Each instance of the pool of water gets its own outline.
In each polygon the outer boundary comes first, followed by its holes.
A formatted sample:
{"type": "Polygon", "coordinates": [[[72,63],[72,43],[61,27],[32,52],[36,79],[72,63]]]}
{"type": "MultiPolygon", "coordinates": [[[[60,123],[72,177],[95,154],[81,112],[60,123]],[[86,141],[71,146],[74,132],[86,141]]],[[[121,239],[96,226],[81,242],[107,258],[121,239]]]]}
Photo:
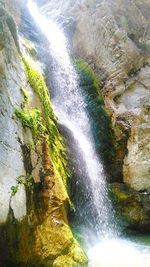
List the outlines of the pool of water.
{"type": "Polygon", "coordinates": [[[88,249],[88,252],[87,252],[89,260],[89,267],[150,267],[150,236],[140,236],[136,237],[132,236],[131,238],[123,239],[119,238],[115,239],[106,239],[101,241],[94,246],[88,249]]]}

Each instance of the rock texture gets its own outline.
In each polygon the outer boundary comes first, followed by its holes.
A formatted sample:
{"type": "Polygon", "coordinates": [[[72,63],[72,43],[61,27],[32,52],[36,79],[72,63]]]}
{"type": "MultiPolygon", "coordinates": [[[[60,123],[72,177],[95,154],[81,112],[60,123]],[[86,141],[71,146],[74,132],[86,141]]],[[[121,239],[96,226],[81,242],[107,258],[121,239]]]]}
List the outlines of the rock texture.
{"type": "Polygon", "coordinates": [[[142,232],[149,231],[150,210],[149,207],[150,198],[150,194],[148,192],[148,194],[144,192],[143,193],[139,193],[133,189],[132,189],[124,184],[118,183],[114,183],[111,185],[112,195],[112,196],[116,205],[116,215],[118,218],[120,224],[126,229],[128,228],[137,231],[142,232]]]}
{"type": "MultiPolygon", "coordinates": [[[[61,167],[66,165],[56,156],[64,154],[63,143],[57,128],[57,121],[53,113],[47,115],[52,119],[48,120],[44,107],[45,103],[36,89],[34,85],[25,72],[25,67],[20,57],[20,52],[16,27],[13,17],[15,17],[17,25],[21,22],[20,17],[20,5],[24,1],[8,1],[0,0],[0,79],[1,83],[0,94],[0,188],[0,235],[4,237],[0,242],[0,265],[5,266],[19,265],[24,266],[28,263],[37,266],[72,266],[86,262],[86,258],[72,234],[68,225],[67,214],[67,208],[69,204],[69,200],[63,175],[66,171],[61,167]],[[53,142],[54,146],[50,143],[51,137],[53,142]]],[[[63,27],[67,27],[67,22],[72,28],[72,41],[75,53],[79,57],[83,58],[88,62],[101,78],[101,93],[104,97],[105,105],[111,116],[114,135],[115,158],[115,167],[112,173],[112,181],[121,181],[128,185],[118,184],[112,185],[112,190],[117,206],[117,211],[123,215],[129,227],[149,230],[150,159],[149,155],[150,127],[150,35],[149,19],[150,5],[149,0],[113,0],[97,1],[88,0],[68,1],[64,4],[62,0],[44,1],[39,1],[43,12],[54,17],[63,22],[63,27]]]]}
{"type": "Polygon", "coordinates": [[[150,37],[149,26],[149,19],[147,15],[147,11],[150,7],[147,1],[117,1],[104,1],[87,4],[82,5],[82,16],[79,10],[75,12],[77,19],[77,24],[74,36],[74,46],[77,52],[81,57],[92,58],[94,62],[105,74],[106,79],[103,89],[103,94],[105,98],[105,105],[111,112],[114,131],[116,142],[116,161],[118,172],[114,173],[114,176],[121,176],[123,164],[123,180],[137,190],[145,189],[149,190],[149,182],[150,174],[148,169],[150,157],[149,159],[148,139],[150,140],[148,107],[150,103],[150,95],[149,91],[150,87],[149,78],[149,41],[150,37]]]}
{"type": "MultiPolygon", "coordinates": [[[[63,1],[47,1],[42,2],[42,10],[46,15],[59,18],[60,23],[64,21],[64,16],[66,20],[72,16],[74,23],[72,27],[73,36],[72,39],[75,55],[90,63],[101,79],[101,91],[105,100],[105,106],[110,113],[112,120],[112,126],[114,134],[113,141],[115,150],[114,161],[114,167],[111,171],[112,177],[112,181],[117,181],[125,183],[134,190],[141,192],[150,192],[150,155],[149,151],[150,135],[150,21],[149,17],[150,7],[150,2],[146,0],[106,0],[104,1],[80,0],[73,2],[68,0],[63,6],[63,1]]],[[[141,212],[144,207],[140,206],[141,212]]],[[[148,197],[147,203],[150,202],[148,197]]]]}
{"type": "Polygon", "coordinates": [[[68,0],[64,6],[62,1],[43,1],[42,6],[42,11],[49,16],[60,18],[60,22],[63,21],[63,17],[69,18],[71,15],[74,19],[75,23],[73,38],[73,46],[76,52],[76,55],[88,61],[96,71],[102,79],[102,90],[105,100],[105,106],[111,112],[114,135],[114,143],[116,152],[115,161],[116,166],[112,174],[114,180],[118,180],[126,182],[133,188],[137,190],[149,189],[149,157],[148,140],[150,140],[149,123],[149,111],[150,97],[149,93],[150,85],[149,81],[150,47],[150,35],[149,18],[150,4],[148,0],[139,1],[123,0],[107,1],[90,1],[80,0],[73,3],[68,0]],[[137,171],[134,173],[135,167],[137,171]]]}
{"type": "MultiPolygon", "coordinates": [[[[21,57],[16,26],[13,18],[7,10],[10,5],[10,1],[0,1],[0,79],[1,83],[0,94],[0,170],[0,237],[0,266],[53,266],[57,267],[62,266],[64,262],[66,267],[75,266],[86,262],[86,258],[83,252],[74,238],[69,226],[67,218],[67,211],[70,202],[66,187],[66,181],[68,174],[66,159],[66,154],[62,138],[59,132],[57,124],[57,120],[53,112],[48,91],[43,78],[25,59],[21,57]]],[[[13,16],[19,17],[20,12],[18,5],[17,12],[13,9],[13,16]]],[[[15,2],[11,4],[15,7],[15,2]]]]}
{"type": "Polygon", "coordinates": [[[25,190],[23,186],[20,189],[13,200],[10,202],[10,192],[11,188],[14,184],[15,179],[21,174],[25,174],[23,162],[22,152],[19,140],[23,140],[23,133],[22,129],[18,123],[14,118],[14,111],[15,107],[19,106],[22,100],[22,97],[20,91],[20,86],[26,86],[25,76],[23,66],[20,60],[16,45],[17,40],[14,40],[12,35],[8,24],[8,20],[10,16],[4,8],[0,5],[0,20],[1,30],[0,34],[1,38],[0,42],[1,46],[0,57],[0,74],[1,86],[0,91],[1,103],[0,107],[1,111],[0,120],[1,124],[0,133],[0,151],[1,149],[0,158],[0,168],[1,168],[0,172],[1,176],[0,183],[1,183],[0,190],[0,202],[1,206],[0,215],[0,219],[1,223],[5,222],[9,213],[10,208],[13,208],[15,215],[16,219],[21,219],[26,213],[26,199],[25,190]]]}

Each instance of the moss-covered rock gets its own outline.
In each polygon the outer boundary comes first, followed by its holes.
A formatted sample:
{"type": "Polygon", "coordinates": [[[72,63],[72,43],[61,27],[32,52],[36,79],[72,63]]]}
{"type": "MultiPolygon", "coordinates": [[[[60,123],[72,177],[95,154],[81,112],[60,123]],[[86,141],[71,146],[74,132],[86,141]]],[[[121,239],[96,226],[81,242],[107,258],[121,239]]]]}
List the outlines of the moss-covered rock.
{"type": "Polygon", "coordinates": [[[112,174],[114,153],[115,153],[113,145],[113,135],[111,122],[111,118],[109,114],[104,105],[104,101],[101,89],[101,85],[99,77],[88,63],[81,59],[76,59],[74,62],[77,71],[80,79],[80,87],[81,85],[83,95],[87,104],[87,111],[90,117],[91,128],[93,133],[94,138],[97,150],[99,154],[102,159],[107,170],[107,173],[111,176],[112,174]]]}
{"type": "Polygon", "coordinates": [[[23,57],[23,61],[25,65],[28,81],[30,85],[38,96],[42,105],[44,122],[46,128],[48,133],[48,141],[52,158],[53,161],[57,170],[59,171],[62,178],[66,186],[66,184],[67,178],[69,174],[67,168],[67,158],[65,149],[62,138],[59,133],[57,123],[57,119],[53,112],[52,105],[50,101],[50,98],[49,93],[43,78],[41,74],[36,71],[23,57]]]}
{"type": "Polygon", "coordinates": [[[128,186],[124,184],[118,183],[112,183],[111,186],[112,197],[113,197],[116,210],[118,218],[125,229],[129,228],[128,229],[141,231],[145,232],[150,230],[150,210],[149,206],[150,202],[150,195],[146,192],[142,192],[140,193],[134,190],[128,186]]]}
{"type": "MultiPolygon", "coordinates": [[[[16,253],[14,261],[22,266],[28,262],[32,266],[76,266],[79,262],[81,265],[88,261],[87,259],[76,240],[75,240],[68,224],[67,215],[67,208],[70,202],[66,186],[68,177],[67,158],[66,152],[63,141],[58,129],[57,120],[54,114],[48,91],[43,76],[36,71],[24,58],[23,61],[25,65],[28,82],[31,89],[38,99],[40,105],[37,106],[28,95],[25,88],[20,90],[23,97],[23,101],[20,107],[15,110],[16,119],[19,119],[24,129],[25,143],[21,144],[24,157],[24,163],[27,176],[25,177],[21,176],[16,181],[17,183],[13,191],[21,184],[25,185],[27,198],[27,214],[22,222],[18,224],[17,233],[18,233],[16,253]],[[30,181],[28,177],[32,177],[32,186],[28,186],[30,181]]],[[[8,244],[8,246],[9,256],[11,252],[8,244]]],[[[8,235],[12,234],[8,230],[8,235]]],[[[16,195],[13,193],[12,198],[16,195]]],[[[11,222],[12,218],[10,218],[9,223],[11,222]]]]}
{"type": "Polygon", "coordinates": [[[54,262],[53,266],[56,267],[60,267],[64,266],[69,267],[78,266],[76,264],[73,260],[73,259],[67,256],[61,256],[57,258],[54,262]]]}

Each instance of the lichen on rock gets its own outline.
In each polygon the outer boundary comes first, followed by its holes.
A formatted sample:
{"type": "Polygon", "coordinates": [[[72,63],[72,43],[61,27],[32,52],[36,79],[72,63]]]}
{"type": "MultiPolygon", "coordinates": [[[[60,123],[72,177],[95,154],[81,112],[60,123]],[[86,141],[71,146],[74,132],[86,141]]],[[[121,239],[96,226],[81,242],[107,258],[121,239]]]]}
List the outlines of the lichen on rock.
{"type": "MultiPolygon", "coordinates": [[[[33,240],[30,241],[30,248],[24,247],[20,239],[20,257],[19,261],[27,262],[28,261],[36,265],[49,266],[56,265],[58,256],[61,263],[61,255],[67,259],[69,263],[73,262],[71,266],[76,266],[79,260],[81,264],[87,261],[81,249],[79,252],[79,245],[75,240],[68,225],[67,214],[66,210],[70,200],[67,191],[67,181],[68,173],[65,148],[57,126],[57,119],[54,115],[47,88],[43,78],[24,58],[23,61],[25,65],[28,82],[32,89],[39,99],[41,106],[37,107],[30,107],[30,101],[28,101],[27,105],[21,105],[21,109],[16,109],[15,113],[17,117],[21,122],[24,128],[28,133],[28,129],[31,131],[32,137],[27,135],[26,142],[28,138],[33,138],[34,146],[28,146],[31,157],[31,175],[33,176],[34,184],[32,192],[28,190],[27,195],[29,200],[27,217],[29,221],[29,226],[21,229],[22,236],[26,236],[26,240],[30,239],[28,227],[33,229],[33,240]]],[[[24,99],[26,95],[23,90],[24,99]]],[[[62,257],[62,265],[64,259],[62,257]]]]}
{"type": "MultiPolygon", "coordinates": [[[[15,23],[8,13],[7,8],[9,2],[0,9],[0,61],[1,97],[0,120],[1,124],[0,139],[0,147],[2,153],[0,157],[1,164],[0,191],[1,194],[0,199],[1,208],[0,215],[0,235],[4,237],[0,241],[0,264],[3,266],[39,266],[52,266],[54,261],[62,255],[75,265],[77,265],[79,261],[76,256],[74,258],[75,251],[79,251],[79,245],[74,238],[69,225],[67,217],[67,210],[70,202],[67,190],[67,180],[69,173],[67,166],[67,157],[65,147],[61,136],[58,129],[57,120],[52,108],[48,91],[43,76],[36,71],[29,63],[21,58],[19,53],[17,32],[15,23]]],[[[81,249],[80,257],[82,263],[87,261],[86,257],[81,249]]]]}
{"type": "Polygon", "coordinates": [[[116,214],[122,227],[126,229],[131,230],[143,232],[148,232],[150,228],[149,223],[150,218],[149,211],[149,205],[150,197],[149,193],[143,192],[139,193],[130,187],[124,184],[120,183],[113,183],[112,182],[111,187],[112,196],[114,200],[116,209],[116,214]]]}

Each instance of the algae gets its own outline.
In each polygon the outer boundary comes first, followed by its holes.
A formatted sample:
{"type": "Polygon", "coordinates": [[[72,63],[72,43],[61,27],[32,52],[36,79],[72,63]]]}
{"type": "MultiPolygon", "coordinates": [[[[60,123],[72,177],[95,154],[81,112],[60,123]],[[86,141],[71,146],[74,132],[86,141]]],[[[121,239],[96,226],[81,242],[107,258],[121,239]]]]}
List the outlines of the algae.
{"type": "Polygon", "coordinates": [[[53,163],[54,163],[55,167],[60,174],[66,187],[67,185],[67,179],[69,176],[69,171],[67,165],[67,155],[63,140],[59,132],[57,123],[57,119],[54,114],[50,98],[49,92],[43,77],[37,70],[36,71],[24,57],[23,61],[25,65],[28,82],[34,91],[38,96],[42,104],[43,110],[43,114],[41,114],[39,110],[34,108],[27,111],[23,109],[17,109],[15,113],[16,113],[17,117],[21,119],[23,127],[27,127],[31,129],[34,137],[34,139],[38,138],[42,135],[47,135],[48,142],[53,163]]]}
{"type": "MultiPolygon", "coordinates": [[[[24,98],[20,108],[15,109],[15,116],[20,120],[24,129],[30,129],[34,143],[34,147],[28,147],[21,143],[25,163],[26,177],[21,175],[16,179],[17,187],[21,184],[25,186],[27,197],[27,215],[22,223],[20,227],[19,248],[20,250],[19,255],[20,259],[17,261],[28,262],[37,266],[76,266],[80,263],[83,264],[87,262],[87,259],[82,250],[81,250],[70,229],[67,218],[67,208],[70,201],[67,191],[67,179],[69,176],[67,165],[67,156],[63,140],[59,132],[56,116],[54,114],[48,90],[44,81],[43,76],[39,73],[23,58],[23,61],[25,65],[28,82],[30,86],[38,97],[41,104],[39,108],[31,107],[24,88],[21,92],[24,98]],[[37,164],[34,167],[34,162],[32,160],[36,155],[40,163],[38,171],[36,170],[37,164]],[[34,171],[36,171],[37,181],[33,175],[34,175],[34,171]],[[24,243],[28,243],[30,239],[30,248],[24,243]]],[[[29,131],[25,131],[29,137],[31,139],[29,131]]]]}
{"type": "Polygon", "coordinates": [[[74,62],[79,78],[83,96],[84,96],[88,113],[90,118],[91,128],[96,146],[97,151],[103,161],[104,166],[107,170],[107,172],[110,177],[112,176],[113,162],[114,157],[115,153],[113,142],[113,133],[112,128],[111,117],[104,104],[104,98],[101,90],[101,86],[100,79],[93,69],[88,63],[81,59],[75,59],[74,62]]]}

